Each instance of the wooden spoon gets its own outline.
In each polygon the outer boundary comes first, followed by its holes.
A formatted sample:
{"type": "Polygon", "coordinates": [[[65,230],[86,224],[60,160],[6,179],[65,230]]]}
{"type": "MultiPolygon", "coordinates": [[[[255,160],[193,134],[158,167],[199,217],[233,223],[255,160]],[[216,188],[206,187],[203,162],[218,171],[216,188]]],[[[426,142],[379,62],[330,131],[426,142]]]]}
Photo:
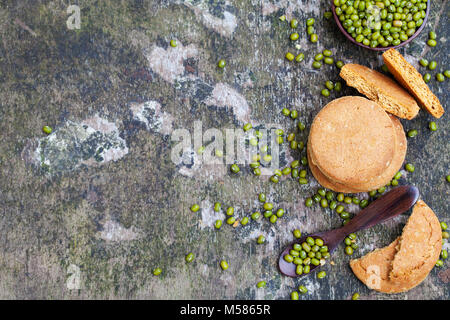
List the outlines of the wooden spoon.
{"type": "MultiPolygon", "coordinates": [[[[328,252],[332,253],[341,242],[350,234],[373,226],[396,216],[410,209],[416,202],[419,196],[419,192],[417,188],[413,186],[401,186],[392,190],[373,202],[359,213],[350,221],[344,226],[340,228],[328,231],[315,233],[310,235],[304,236],[287,246],[280,255],[278,264],[280,272],[286,276],[295,277],[300,277],[296,273],[296,265],[285,261],[283,257],[292,249],[294,244],[304,242],[308,236],[314,238],[321,238],[328,247],[328,252]]],[[[310,265],[310,272],[317,269],[321,266],[316,266],[310,265]]]]}

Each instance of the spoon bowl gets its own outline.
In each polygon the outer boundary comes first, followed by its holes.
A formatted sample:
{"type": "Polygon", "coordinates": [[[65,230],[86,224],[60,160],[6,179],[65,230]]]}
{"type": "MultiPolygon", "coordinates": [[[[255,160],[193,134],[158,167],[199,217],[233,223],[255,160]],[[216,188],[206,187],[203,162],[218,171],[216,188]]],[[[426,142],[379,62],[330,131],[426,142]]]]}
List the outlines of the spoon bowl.
{"type": "MultiPolygon", "coordinates": [[[[288,254],[296,243],[300,244],[305,241],[307,237],[317,238],[321,238],[328,247],[328,252],[331,254],[344,239],[350,234],[368,228],[392,218],[410,209],[416,202],[419,196],[419,192],[417,188],[413,186],[401,186],[392,190],[371,203],[371,204],[361,211],[351,220],[345,225],[340,228],[328,231],[319,232],[304,236],[288,245],[281,253],[279,257],[278,266],[281,273],[290,277],[299,277],[307,274],[298,275],[296,272],[296,264],[288,262],[284,260],[284,255],[288,254]]],[[[310,272],[318,269],[320,265],[316,266],[310,265],[310,272]]]]}

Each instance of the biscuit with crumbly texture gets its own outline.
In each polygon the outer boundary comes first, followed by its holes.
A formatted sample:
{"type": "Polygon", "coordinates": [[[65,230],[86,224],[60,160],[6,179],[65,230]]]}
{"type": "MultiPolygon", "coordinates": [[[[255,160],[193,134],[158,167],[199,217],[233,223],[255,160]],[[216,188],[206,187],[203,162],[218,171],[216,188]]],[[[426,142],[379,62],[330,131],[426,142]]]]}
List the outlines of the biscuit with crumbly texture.
{"type": "Polygon", "coordinates": [[[411,215],[406,225],[403,230],[402,235],[386,247],[374,251],[361,258],[350,261],[350,266],[355,275],[365,284],[370,288],[377,291],[385,293],[398,293],[407,291],[419,285],[427,276],[436,263],[442,248],[442,234],[439,222],[434,213],[423,201],[419,200],[414,207],[411,215]]]}
{"type": "Polygon", "coordinates": [[[430,114],[439,119],[444,114],[444,110],[438,98],[433,93],[423,79],[422,75],[409,63],[404,58],[398,51],[392,48],[382,54],[385,63],[389,70],[400,83],[409,91],[430,114]]]}
{"type": "Polygon", "coordinates": [[[322,186],[337,192],[348,193],[354,193],[365,192],[377,189],[388,184],[394,175],[401,167],[405,159],[407,148],[407,140],[401,123],[398,118],[393,115],[389,114],[389,116],[394,125],[396,136],[396,143],[394,156],[391,162],[385,171],[381,174],[359,184],[349,185],[345,185],[335,181],[331,180],[324,175],[315,164],[315,160],[310,153],[311,146],[308,138],[307,149],[307,156],[310,169],[313,175],[322,186]]]}
{"type": "Polygon", "coordinates": [[[347,85],[353,87],[373,101],[379,103],[384,110],[401,118],[410,120],[416,116],[420,109],[416,101],[408,92],[389,77],[367,67],[357,64],[345,64],[340,71],[340,76],[346,81],[347,85]]]}
{"type": "Polygon", "coordinates": [[[394,125],[395,130],[396,134],[396,147],[394,155],[392,160],[389,165],[383,173],[368,180],[358,184],[354,184],[349,187],[356,189],[363,191],[368,191],[375,190],[388,184],[396,173],[400,170],[404,162],[407,150],[407,141],[406,136],[401,123],[398,118],[393,115],[389,114],[389,116],[394,125]]]}
{"type": "Polygon", "coordinates": [[[377,249],[367,254],[361,258],[352,260],[350,262],[350,266],[355,276],[369,288],[384,293],[396,293],[405,291],[402,287],[390,282],[389,275],[391,269],[391,265],[396,253],[396,248],[399,242],[399,237],[389,245],[383,248],[377,249]]]}
{"type": "Polygon", "coordinates": [[[424,201],[419,200],[414,207],[410,218],[404,228],[397,247],[397,252],[392,263],[392,269],[390,273],[390,280],[394,283],[405,286],[412,282],[422,282],[435,265],[439,257],[442,246],[442,233],[440,224],[438,219],[430,207],[428,207],[424,201]]]}
{"type": "Polygon", "coordinates": [[[328,179],[349,186],[367,181],[383,173],[389,166],[394,156],[396,144],[396,137],[394,125],[386,112],[376,103],[363,97],[347,96],[332,101],[325,106],[317,115],[312,123],[309,137],[311,157],[318,168],[328,179]]]}
{"type": "Polygon", "coordinates": [[[347,193],[358,193],[362,191],[360,190],[354,189],[341,184],[330,180],[325,176],[322,174],[320,170],[316,167],[311,158],[310,153],[310,147],[308,142],[307,149],[307,157],[310,170],[312,174],[315,178],[319,184],[325,188],[332,190],[336,192],[347,193]]]}

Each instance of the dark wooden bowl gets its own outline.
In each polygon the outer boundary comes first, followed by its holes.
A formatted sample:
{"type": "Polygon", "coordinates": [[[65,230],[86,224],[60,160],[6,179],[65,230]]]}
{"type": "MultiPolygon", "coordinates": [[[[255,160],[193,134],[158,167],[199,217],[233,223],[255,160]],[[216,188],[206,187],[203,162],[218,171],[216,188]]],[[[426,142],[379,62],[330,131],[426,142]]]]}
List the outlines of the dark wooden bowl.
{"type": "Polygon", "coordinates": [[[422,24],[416,32],[410,37],[405,41],[396,46],[381,47],[377,47],[373,48],[369,46],[367,46],[361,43],[356,42],[354,38],[350,35],[342,25],[341,22],[336,14],[335,9],[334,1],[333,0],[331,1],[332,7],[332,12],[335,20],[340,30],[345,36],[348,39],[353,43],[359,46],[370,50],[379,51],[384,51],[393,48],[397,48],[401,47],[405,45],[414,39],[423,29],[424,28],[428,18],[430,10],[431,2],[430,0],[427,0],[427,4],[426,15],[422,24]]]}

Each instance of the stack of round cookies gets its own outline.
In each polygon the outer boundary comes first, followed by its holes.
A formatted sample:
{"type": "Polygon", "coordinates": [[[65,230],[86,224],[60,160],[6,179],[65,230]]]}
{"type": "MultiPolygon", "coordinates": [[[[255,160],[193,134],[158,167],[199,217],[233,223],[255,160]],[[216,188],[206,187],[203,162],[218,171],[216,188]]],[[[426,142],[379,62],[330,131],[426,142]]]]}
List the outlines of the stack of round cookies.
{"type": "Polygon", "coordinates": [[[402,165],[405,158],[407,146],[406,137],[400,122],[396,117],[388,114],[377,103],[362,97],[352,96],[346,96],[332,101],[325,106],[318,114],[313,121],[308,139],[307,152],[309,165],[313,175],[323,187],[339,192],[350,193],[364,192],[377,189],[388,184],[392,178],[402,165]]]}

